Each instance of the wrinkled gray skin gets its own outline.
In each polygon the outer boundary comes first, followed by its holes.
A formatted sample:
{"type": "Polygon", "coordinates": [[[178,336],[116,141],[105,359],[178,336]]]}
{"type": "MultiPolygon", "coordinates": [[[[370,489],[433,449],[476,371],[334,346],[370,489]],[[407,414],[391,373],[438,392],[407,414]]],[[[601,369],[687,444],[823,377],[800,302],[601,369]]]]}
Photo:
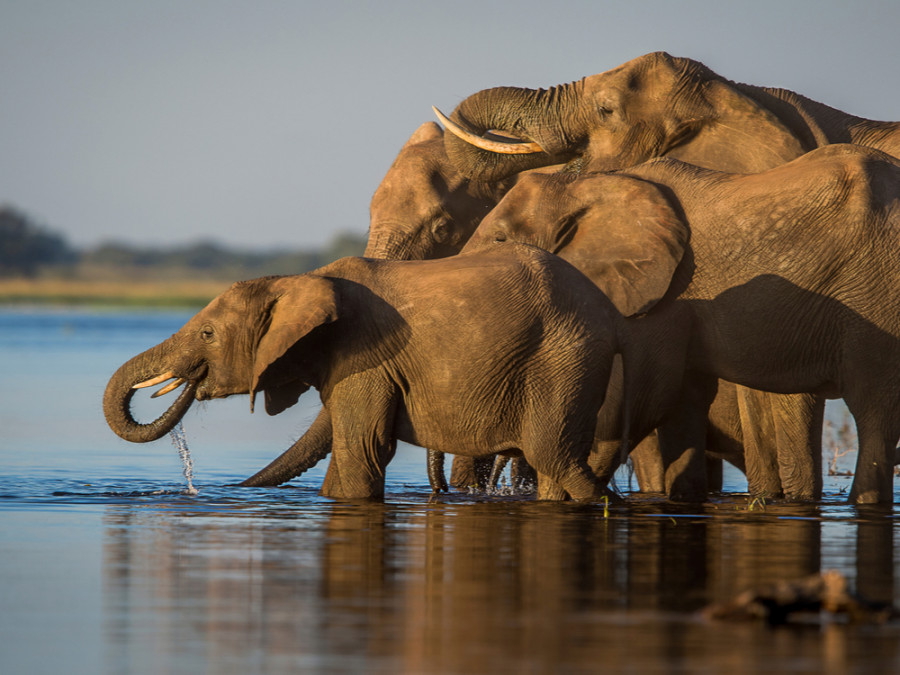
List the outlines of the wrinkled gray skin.
{"type": "MultiPolygon", "coordinates": [[[[525,177],[483,221],[466,250],[499,248],[513,241],[530,243],[558,253],[588,275],[627,317],[623,343],[632,367],[626,369],[625,414],[636,439],[658,426],[668,491],[683,498],[698,498],[707,492],[701,464],[708,407],[715,394],[718,378],[760,390],[791,394],[810,392],[823,397],[844,399],[856,422],[860,447],[850,501],[858,503],[892,502],[895,450],[900,433],[900,318],[895,307],[900,288],[900,162],[890,155],[856,145],[829,145],[764,173],[744,175],[715,172],[663,157],[615,174],[539,175],[525,177]]],[[[787,444],[779,444],[779,460],[812,473],[811,457],[787,444]]]]}
{"type": "Polygon", "coordinates": [[[539,496],[594,501],[613,496],[588,467],[594,430],[618,346],[617,332],[624,321],[606,297],[566,261],[533,247],[512,245],[434,261],[389,261],[347,257],[309,274],[240,282],[215,299],[169,339],[123,364],[109,381],[102,403],[109,426],[126,441],[145,442],[162,436],[176,424],[193,399],[206,400],[241,394],[264,394],[266,412],[274,416],[293,405],[310,386],[318,390],[332,427],[330,481],[322,490],[327,497],[377,500],[384,495],[385,470],[399,441],[475,457],[504,453],[521,454],[539,474],[539,496]],[[133,419],[129,404],[136,384],[162,383],[167,377],[186,380],[185,392],[161,418],[144,426],[133,419]]]}
{"type": "MultiPolygon", "coordinates": [[[[481,150],[449,133],[445,138],[446,153],[463,174],[480,181],[492,181],[539,167],[568,162],[567,171],[609,171],[633,166],[657,156],[672,157],[697,166],[738,173],[761,172],[797,158],[808,150],[834,143],[857,143],[900,156],[900,123],[869,120],[850,115],[787,90],[739,84],[724,79],[698,62],[658,52],[644,55],[611,70],[547,90],[505,87],[483,90],[463,100],[450,118],[476,135],[491,130],[539,143],[544,152],[520,155],[504,155],[481,150]]],[[[775,444],[810,442],[809,453],[821,454],[821,423],[825,406],[821,398],[813,403],[807,394],[786,398],[740,388],[737,398],[744,421],[742,441],[756,465],[770,467],[757,483],[760,492],[775,495],[785,492],[796,497],[819,496],[818,484],[801,485],[805,475],[793,475],[789,483],[778,486],[793,470],[777,464],[775,444]]]]}

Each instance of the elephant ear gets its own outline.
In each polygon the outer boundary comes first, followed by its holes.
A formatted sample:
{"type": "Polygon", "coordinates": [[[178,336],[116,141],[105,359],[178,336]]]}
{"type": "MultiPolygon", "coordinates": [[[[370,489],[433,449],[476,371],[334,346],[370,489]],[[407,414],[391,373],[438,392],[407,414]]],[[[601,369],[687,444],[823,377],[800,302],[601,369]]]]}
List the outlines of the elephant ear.
{"type": "Polygon", "coordinates": [[[287,352],[316,328],[336,321],[339,315],[337,293],[333,282],[326,278],[314,275],[302,275],[274,280],[272,289],[274,297],[269,307],[267,324],[256,348],[252,385],[250,389],[252,411],[256,393],[261,389],[266,389],[266,409],[268,414],[274,415],[293,404],[305,389],[296,383],[285,381],[290,371],[288,364],[278,364],[287,352]]]}
{"type": "Polygon", "coordinates": [[[573,182],[570,194],[581,207],[569,215],[560,226],[556,253],[577,267],[601,289],[625,317],[646,312],[665,295],[688,244],[689,230],[661,190],[651,183],[631,177],[615,175],[594,175],[573,182]]]}
{"type": "Polygon", "coordinates": [[[703,96],[711,107],[711,113],[700,118],[682,121],[677,129],[670,132],[672,140],[665,150],[666,155],[697,166],[735,173],[757,173],[791,161],[809,150],[795,133],[769,109],[739,91],[729,81],[713,80],[706,83],[703,96]]]}

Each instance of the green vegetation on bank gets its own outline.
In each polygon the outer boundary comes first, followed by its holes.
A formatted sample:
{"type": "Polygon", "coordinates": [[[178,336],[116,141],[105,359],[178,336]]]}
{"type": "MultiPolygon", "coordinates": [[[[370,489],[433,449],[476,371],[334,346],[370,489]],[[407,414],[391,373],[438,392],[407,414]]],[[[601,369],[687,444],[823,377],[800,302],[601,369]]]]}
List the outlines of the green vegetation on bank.
{"type": "Polygon", "coordinates": [[[361,255],[365,248],[365,236],[341,233],[321,250],[296,250],[248,251],[232,249],[212,241],[202,241],[187,246],[166,248],[148,248],[119,243],[106,243],[92,249],[80,251],[70,246],[63,236],[35,224],[24,214],[13,207],[0,205],[0,303],[9,304],[41,303],[140,306],[202,306],[234,281],[270,275],[304,273],[347,255],[361,255]]]}

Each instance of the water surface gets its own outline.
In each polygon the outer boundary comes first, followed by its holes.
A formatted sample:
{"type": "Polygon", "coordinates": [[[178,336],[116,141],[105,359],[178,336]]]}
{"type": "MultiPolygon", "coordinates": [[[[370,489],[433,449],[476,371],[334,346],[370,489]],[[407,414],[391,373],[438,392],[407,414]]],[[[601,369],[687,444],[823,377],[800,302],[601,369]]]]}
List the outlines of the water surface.
{"type": "MultiPolygon", "coordinates": [[[[250,413],[247,396],[195,406],[184,420],[198,494],[187,494],[180,458],[168,439],[136,446],[117,439],[105,426],[100,404],[106,380],[122,361],[173,333],[189,318],[187,313],[116,313],[0,310],[0,575],[0,671],[12,673],[309,672],[466,672],[889,672],[900,668],[900,626],[855,626],[811,616],[805,624],[772,628],[756,623],[711,623],[697,611],[747,588],[837,568],[869,599],[899,604],[896,508],[856,508],[844,503],[850,477],[826,477],[826,498],[816,506],[751,502],[739,472],[726,473],[726,493],[703,506],[684,507],[631,493],[623,506],[538,503],[523,495],[452,494],[430,502],[422,450],[404,445],[389,468],[386,503],[336,502],[318,496],[324,465],[282,488],[240,489],[232,486],[264,465],[306,428],[318,409],[314,394],[276,418],[250,413]]],[[[831,406],[828,413],[840,423],[841,407],[831,406]]],[[[840,459],[841,469],[852,468],[853,456],[840,459]]],[[[627,475],[618,484],[628,493],[627,475]]]]}

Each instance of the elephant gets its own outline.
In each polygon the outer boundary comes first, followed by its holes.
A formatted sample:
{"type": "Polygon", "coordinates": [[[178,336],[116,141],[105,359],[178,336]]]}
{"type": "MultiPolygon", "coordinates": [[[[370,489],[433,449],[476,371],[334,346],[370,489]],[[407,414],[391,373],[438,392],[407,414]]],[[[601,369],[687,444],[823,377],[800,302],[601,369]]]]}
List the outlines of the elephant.
{"type": "MultiPolygon", "coordinates": [[[[702,168],[669,158],[656,158],[638,166],[612,173],[532,175],[520,180],[476,230],[463,254],[522,241],[557,253],[589,276],[626,317],[622,350],[633,366],[625,375],[623,415],[632,440],[658,426],[668,489],[688,500],[705,494],[701,457],[708,408],[721,379],[759,390],[784,394],[813,393],[822,397],[844,399],[856,422],[859,441],[858,461],[849,500],[858,504],[892,501],[892,470],[900,426],[900,323],[895,301],[900,293],[900,160],[877,150],[850,144],[826,145],[786,164],[758,174],[725,173],[702,168]]],[[[793,463],[809,467],[810,459],[798,456],[793,463]]],[[[779,453],[788,452],[791,444],[779,444],[779,453]]]]}
{"type": "Polygon", "coordinates": [[[429,261],[391,261],[347,257],[309,274],[238,282],[203,309],[172,337],[124,363],[109,380],[102,402],[107,421],[114,432],[128,441],[147,442],[163,436],[178,422],[193,401],[250,393],[252,411],[257,394],[263,392],[266,412],[272,416],[288,408],[311,386],[318,390],[332,426],[331,480],[323,488],[325,496],[350,499],[380,499],[384,497],[385,470],[398,440],[467,456],[520,453],[539,474],[539,495],[587,500],[615,497],[588,467],[598,409],[602,403],[615,355],[620,352],[618,333],[623,319],[599,289],[567,262],[542,250],[524,245],[429,261]],[[144,424],[135,421],[129,406],[136,389],[158,385],[175,378],[160,391],[168,393],[184,382],[182,394],[158,419],[144,424]]]}
{"type": "Polygon", "coordinates": [[[791,91],[730,82],[695,60],[673,57],[663,51],[642,55],[616,68],[569,84],[543,89],[500,87],[483,90],[463,99],[448,119],[438,114],[451,134],[444,135],[447,155],[463,174],[479,181],[496,181],[531,168],[566,163],[571,171],[608,171],[627,168],[664,155],[698,166],[732,173],[757,173],[792,160],[817,147],[837,143],[861,144],[900,157],[900,122],[874,121],[850,115],[791,91]],[[498,142],[498,133],[517,137],[498,142]]]}
{"type": "MultiPolygon", "coordinates": [[[[445,136],[446,154],[462,173],[478,181],[498,181],[519,172],[564,162],[568,171],[608,171],[630,167],[659,156],[672,157],[700,167],[735,173],[757,173],[785,163],[815,148],[835,143],[861,144],[900,157],[900,122],[873,121],[850,115],[788,90],[741,84],[724,79],[699,62],[659,52],[643,55],[611,70],[546,90],[504,87],[482,90],[461,101],[448,120],[435,109],[449,131],[445,136]]],[[[824,400],[811,401],[809,394],[785,398],[740,387],[737,393],[743,419],[754,423],[743,425],[745,450],[771,469],[763,481],[769,494],[778,484],[772,438],[812,439],[811,452],[820,454],[824,400]],[[799,426],[810,406],[816,406],[812,430],[799,426]]],[[[808,485],[802,491],[816,493],[819,487],[808,485]]]]}

